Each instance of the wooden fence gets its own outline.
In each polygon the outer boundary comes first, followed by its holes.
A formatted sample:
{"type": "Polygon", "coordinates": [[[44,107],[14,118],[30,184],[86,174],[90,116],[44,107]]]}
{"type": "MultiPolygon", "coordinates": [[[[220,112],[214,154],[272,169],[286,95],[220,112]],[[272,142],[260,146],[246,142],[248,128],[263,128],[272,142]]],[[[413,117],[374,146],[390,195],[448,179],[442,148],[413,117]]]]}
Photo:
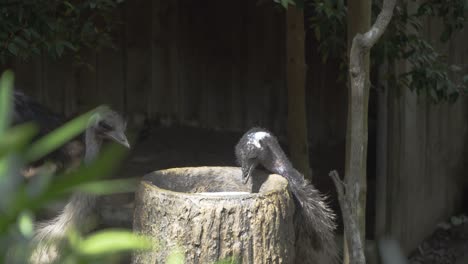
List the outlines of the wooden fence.
{"type": "Polygon", "coordinates": [[[125,1],[121,11],[123,23],[116,36],[118,50],[104,50],[98,53],[88,52],[82,54],[84,61],[90,64],[94,70],[73,67],[72,59],[66,58],[55,61],[43,58],[16,65],[17,87],[35,96],[54,110],[67,113],[84,110],[104,102],[130,114],[143,112],[154,118],[169,118],[184,123],[196,123],[202,126],[232,129],[241,129],[255,124],[280,127],[285,118],[284,51],[284,10],[271,4],[257,6],[255,1],[190,1],[186,0],[166,1],[125,1]]]}

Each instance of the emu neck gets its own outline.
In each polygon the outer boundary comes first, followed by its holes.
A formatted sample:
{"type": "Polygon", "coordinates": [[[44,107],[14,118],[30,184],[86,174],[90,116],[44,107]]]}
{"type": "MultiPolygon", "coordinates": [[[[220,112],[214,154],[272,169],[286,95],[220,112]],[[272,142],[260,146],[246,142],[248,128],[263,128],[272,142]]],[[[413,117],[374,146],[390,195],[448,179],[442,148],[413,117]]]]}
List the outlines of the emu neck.
{"type": "Polygon", "coordinates": [[[301,183],[304,179],[301,173],[296,170],[291,163],[279,145],[270,145],[271,157],[270,156],[271,161],[263,165],[268,169],[275,173],[283,176],[288,179],[288,181],[297,183],[301,183]]]}
{"type": "MultiPolygon", "coordinates": [[[[75,226],[80,226],[82,230],[87,229],[83,224],[89,221],[89,217],[93,214],[97,201],[97,195],[87,193],[77,192],[72,195],[72,196],[69,202],[64,210],[64,215],[72,216],[70,218],[75,226]]],[[[96,159],[99,153],[103,141],[99,137],[98,139],[95,129],[90,127],[86,130],[85,137],[85,152],[84,161],[85,165],[89,164],[96,159]]]]}
{"type": "Polygon", "coordinates": [[[90,163],[96,159],[99,153],[102,144],[102,140],[98,138],[95,129],[92,127],[90,127],[86,130],[85,135],[85,146],[86,150],[85,151],[84,161],[85,165],[90,163]]]}
{"type": "MultiPolygon", "coordinates": [[[[74,192],[62,213],[41,227],[39,227],[36,233],[35,238],[38,242],[51,239],[63,239],[68,231],[75,228],[82,232],[89,232],[93,225],[98,196],[81,192],[74,192]]],[[[88,164],[96,158],[100,149],[102,141],[97,137],[94,129],[91,127],[85,131],[85,142],[86,146],[84,161],[85,165],[88,164]]],[[[50,264],[50,260],[57,258],[59,252],[54,252],[55,248],[44,247],[39,246],[35,251],[33,256],[38,255],[37,259],[47,259],[50,264]]]]}
{"type": "Polygon", "coordinates": [[[81,232],[89,232],[92,228],[93,223],[94,219],[94,211],[96,207],[98,196],[90,194],[81,192],[76,192],[72,194],[72,195],[61,216],[65,226],[64,231],[68,231],[68,228],[75,227],[81,232]]]}

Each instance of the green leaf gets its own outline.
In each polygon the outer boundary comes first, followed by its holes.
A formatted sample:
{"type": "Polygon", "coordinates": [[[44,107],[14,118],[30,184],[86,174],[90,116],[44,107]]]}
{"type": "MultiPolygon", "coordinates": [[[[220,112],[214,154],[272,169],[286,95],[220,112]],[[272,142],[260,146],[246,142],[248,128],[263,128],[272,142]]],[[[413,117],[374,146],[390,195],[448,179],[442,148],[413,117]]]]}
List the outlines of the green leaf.
{"type": "Polygon", "coordinates": [[[167,258],[166,264],[184,264],[185,262],[185,257],[181,249],[176,249],[172,251],[167,258]]]}
{"type": "Polygon", "coordinates": [[[316,39],[319,41],[321,40],[321,34],[320,27],[315,27],[315,30],[314,31],[316,39]]]}
{"type": "Polygon", "coordinates": [[[75,9],[75,5],[74,7],[69,1],[64,1],[64,3],[70,10],[74,10],[75,9]]]}
{"type": "Polygon", "coordinates": [[[286,9],[288,9],[289,0],[280,0],[280,4],[286,9]]]}
{"type": "Polygon", "coordinates": [[[32,37],[37,38],[35,39],[40,39],[41,37],[41,36],[34,28],[30,28],[29,31],[32,37]]]}
{"type": "Polygon", "coordinates": [[[71,43],[68,41],[62,41],[61,43],[65,46],[74,51],[77,51],[78,50],[77,47],[76,47],[71,43]]]}
{"type": "Polygon", "coordinates": [[[22,38],[20,37],[15,37],[13,40],[13,42],[17,43],[19,47],[20,45],[23,48],[27,48],[28,46],[27,42],[22,38]]]}
{"type": "Polygon", "coordinates": [[[297,8],[302,9],[304,8],[304,2],[306,1],[302,0],[290,0],[290,3],[296,6],[297,8]]]}
{"type": "Polygon", "coordinates": [[[431,98],[435,101],[439,100],[438,99],[437,93],[436,93],[435,89],[430,89],[429,92],[431,98]]]}
{"type": "Polygon", "coordinates": [[[218,264],[237,264],[242,262],[237,258],[235,257],[228,257],[228,258],[221,260],[215,263],[218,264]]]}
{"type": "Polygon", "coordinates": [[[43,157],[56,149],[72,139],[84,131],[89,121],[90,117],[94,114],[96,110],[92,110],[68,122],[64,125],[53,131],[34,143],[25,155],[26,160],[29,162],[35,161],[43,157]]]}
{"type": "Polygon", "coordinates": [[[40,204],[59,198],[73,190],[75,186],[89,182],[95,179],[102,178],[109,175],[116,168],[116,164],[122,159],[125,152],[124,148],[115,144],[113,144],[103,150],[97,160],[90,164],[83,166],[72,172],[56,175],[54,180],[41,195],[36,197],[35,200],[30,202],[29,208],[37,208],[40,204]]]}
{"type": "Polygon", "coordinates": [[[329,53],[326,51],[325,51],[322,57],[322,63],[325,64],[326,64],[326,63],[328,59],[329,53]]]}
{"type": "Polygon", "coordinates": [[[8,46],[8,51],[12,54],[16,56],[17,54],[18,56],[18,48],[16,44],[12,42],[10,42],[8,46]]]}
{"type": "Polygon", "coordinates": [[[104,195],[119,193],[125,193],[137,191],[136,190],[139,182],[140,181],[134,178],[127,179],[116,179],[112,180],[94,181],[90,183],[81,184],[75,189],[81,190],[79,191],[90,193],[104,195]]]}
{"type": "Polygon", "coordinates": [[[63,55],[64,47],[62,44],[58,44],[55,46],[56,50],[57,57],[61,57],[63,55]]]}
{"type": "Polygon", "coordinates": [[[28,238],[32,237],[34,231],[33,216],[31,212],[29,211],[24,211],[26,212],[22,212],[19,216],[18,222],[18,226],[20,233],[24,236],[28,238]]]}
{"type": "Polygon", "coordinates": [[[468,75],[464,75],[466,76],[463,76],[463,83],[468,84],[468,75]]]}
{"type": "Polygon", "coordinates": [[[151,249],[152,245],[151,241],[142,236],[137,235],[131,231],[114,229],[116,230],[108,230],[96,232],[85,239],[78,244],[78,251],[82,254],[88,256],[97,256],[102,255],[113,254],[117,252],[125,251],[138,250],[144,250],[151,249]]]}
{"type": "Polygon", "coordinates": [[[17,152],[26,146],[37,132],[37,128],[34,124],[26,123],[27,124],[22,124],[9,129],[5,131],[4,135],[0,137],[0,158],[9,153],[13,152],[17,152]]]}
{"type": "Polygon", "coordinates": [[[0,80],[0,137],[3,136],[3,132],[5,131],[6,127],[10,125],[11,119],[12,97],[12,92],[14,79],[14,75],[11,70],[7,70],[1,75],[0,80]]]}

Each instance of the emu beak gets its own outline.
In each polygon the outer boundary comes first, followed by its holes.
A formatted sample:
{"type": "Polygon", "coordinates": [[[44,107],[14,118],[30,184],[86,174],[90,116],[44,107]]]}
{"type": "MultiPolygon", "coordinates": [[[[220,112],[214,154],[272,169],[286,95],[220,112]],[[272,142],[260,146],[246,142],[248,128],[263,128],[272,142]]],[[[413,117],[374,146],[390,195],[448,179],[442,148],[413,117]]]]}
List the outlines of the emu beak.
{"type": "Polygon", "coordinates": [[[115,141],[115,142],[124,146],[130,149],[130,145],[127,138],[125,134],[123,133],[114,132],[109,134],[110,138],[115,141]]]}
{"type": "Polygon", "coordinates": [[[118,142],[127,148],[130,149],[131,147],[129,143],[127,138],[125,137],[126,138],[122,138],[124,139],[120,142],[118,142]]]}
{"type": "Polygon", "coordinates": [[[242,166],[242,180],[243,184],[246,184],[248,181],[250,177],[256,166],[256,165],[254,162],[246,167],[242,166]]]}

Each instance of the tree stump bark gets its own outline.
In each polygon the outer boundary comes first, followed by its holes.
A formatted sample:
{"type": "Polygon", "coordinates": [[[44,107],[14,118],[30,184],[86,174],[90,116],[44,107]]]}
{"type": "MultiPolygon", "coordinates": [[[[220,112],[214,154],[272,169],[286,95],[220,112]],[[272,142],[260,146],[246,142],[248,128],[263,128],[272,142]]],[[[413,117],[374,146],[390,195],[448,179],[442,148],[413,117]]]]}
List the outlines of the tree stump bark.
{"type": "Polygon", "coordinates": [[[293,223],[294,204],[288,190],[287,182],[282,176],[256,171],[249,184],[242,184],[240,167],[198,167],[196,168],[177,168],[153,172],[144,177],[136,193],[134,219],[133,227],[136,232],[149,236],[154,239],[156,246],[153,250],[135,253],[132,260],[133,264],[165,263],[169,254],[175,250],[182,251],[185,257],[185,263],[210,263],[228,258],[235,259],[235,263],[293,263],[295,235],[293,223]]]}

